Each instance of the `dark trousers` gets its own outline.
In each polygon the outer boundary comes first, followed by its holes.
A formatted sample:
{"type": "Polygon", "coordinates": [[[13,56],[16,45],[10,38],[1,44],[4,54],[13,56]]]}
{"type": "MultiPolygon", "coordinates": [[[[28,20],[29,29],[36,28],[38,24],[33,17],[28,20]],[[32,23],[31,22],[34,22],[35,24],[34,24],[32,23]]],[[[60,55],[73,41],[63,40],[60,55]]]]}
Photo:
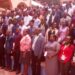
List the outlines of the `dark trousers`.
{"type": "Polygon", "coordinates": [[[6,62],[6,67],[9,69],[11,69],[11,64],[12,66],[11,61],[11,55],[8,53],[7,53],[5,58],[6,62]]]}
{"type": "Polygon", "coordinates": [[[20,65],[19,61],[20,55],[19,51],[15,51],[14,54],[14,70],[19,71],[20,71],[20,65]]]}
{"type": "Polygon", "coordinates": [[[61,62],[60,63],[60,71],[61,75],[70,75],[69,70],[70,72],[70,62],[65,63],[65,64],[61,62]]]}
{"type": "Polygon", "coordinates": [[[5,52],[4,48],[0,48],[0,65],[3,69],[5,66],[5,52]]]}
{"type": "Polygon", "coordinates": [[[72,66],[71,67],[71,75],[75,75],[75,65],[74,65],[72,66]]]}
{"type": "Polygon", "coordinates": [[[38,60],[38,57],[33,54],[35,53],[32,53],[32,75],[41,75],[41,68],[40,64],[41,62],[39,58],[38,60]]]}

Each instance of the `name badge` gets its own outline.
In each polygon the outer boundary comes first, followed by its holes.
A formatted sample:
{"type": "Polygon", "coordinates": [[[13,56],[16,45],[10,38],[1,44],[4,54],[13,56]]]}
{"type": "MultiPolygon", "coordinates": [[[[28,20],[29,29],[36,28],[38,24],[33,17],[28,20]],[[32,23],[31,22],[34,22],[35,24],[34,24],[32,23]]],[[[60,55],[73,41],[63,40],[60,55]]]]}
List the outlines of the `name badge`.
{"type": "Polygon", "coordinates": [[[47,56],[47,51],[45,51],[44,56],[47,56]]]}
{"type": "Polygon", "coordinates": [[[66,58],[65,54],[64,56],[63,54],[61,57],[61,60],[65,60],[66,58]]]}

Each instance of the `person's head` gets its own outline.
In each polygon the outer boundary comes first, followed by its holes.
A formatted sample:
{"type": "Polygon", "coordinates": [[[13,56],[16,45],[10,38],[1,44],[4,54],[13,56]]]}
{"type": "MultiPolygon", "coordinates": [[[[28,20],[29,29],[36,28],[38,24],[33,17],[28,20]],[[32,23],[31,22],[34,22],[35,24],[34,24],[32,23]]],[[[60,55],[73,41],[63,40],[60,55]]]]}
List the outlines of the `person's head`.
{"type": "Polygon", "coordinates": [[[15,17],[13,20],[13,24],[16,25],[17,25],[17,19],[15,17]]]}
{"type": "Polygon", "coordinates": [[[9,19],[9,25],[12,24],[13,24],[13,23],[12,19],[9,19]]]}
{"type": "Polygon", "coordinates": [[[34,17],[34,19],[37,19],[39,16],[39,14],[35,14],[34,17]]]}
{"type": "Polygon", "coordinates": [[[35,35],[39,35],[37,34],[41,33],[41,28],[36,28],[34,32],[35,35]]]}
{"type": "Polygon", "coordinates": [[[56,10],[58,10],[60,6],[58,5],[60,4],[56,4],[55,7],[56,10]]]}
{"type": "Polygon", "coordinates": [[[21,18],[18,22],[20,26],[21,24],[21,27],[24,23],[24,20],[22,19],[21,18]]]}
{"type": "Polygon", "coordinates": [[[29,35],[29,28],[31,27],[25,27],[22,33],[23,36],[27,35],[28,33],[29,35]]]}
{"type": "Polygon", "coordinates": [[[64,12],[63,15],[64,18],[66,18],[68,14],[67,12],[64,12]]]}
{"type": "Polygon", "coordinates": [[[57,23],[55,21],[52,25],[52,28],[57,28],[57,23]]]}
{"type": "Polygon", "coordinates": [[[6,32],[6,36],[9,36],[12,32],[13,31],[7,30],[6,32]]]}
{"type": "Polygon", "coordinates": [[[32,26],[33,28],[34,22],[34,20],[31,20],[29,24],[31,28],[32,26]]]}
{"type": "Polygon", "coordinates": [[[66,25],[66,22],[63,18],[60,23],[62,26],[63,27],[67,26],[66,25]]]}
{"type": "Polygon", "coordinates": [[[28,33],[29,35],[29,29],[25,29],[24,31],[23,29],[23,36],[27,35],[28,33]]]}
{"type": "Polygon", "coordinates": [[[15,33],[18,34],[20,33],[20,29],[18,28],[17,28],[15,33]]]}
{"type": "Polygon", "coordinates": [[[72,37],[68,35],[65,39],[65,41],[64,39],[65,44],[71,44],[72,42],[72,37]]]}
{"type": "Polygon", "coordinates": [[[52,42],[56,40],[56,36],[54,34],[48,33],[48,40],[52,42]]]}
{"type": "Polygon", "coordinates": [[[6,34],[6,32],[8,28],[7,25],[3,25],[2,28],[2,32],[5,36],[6,34]]]}

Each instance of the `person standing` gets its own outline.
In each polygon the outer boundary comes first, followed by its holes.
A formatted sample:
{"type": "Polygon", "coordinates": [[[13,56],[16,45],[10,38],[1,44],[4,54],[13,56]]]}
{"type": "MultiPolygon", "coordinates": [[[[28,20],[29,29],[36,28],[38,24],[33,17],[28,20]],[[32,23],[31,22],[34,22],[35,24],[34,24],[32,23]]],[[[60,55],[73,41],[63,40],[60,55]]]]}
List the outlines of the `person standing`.
{"type": "Polygon", "coordinates": [[[11,65],[12,65],[11,61],[11,57],[13,49],[13,37],[11,31],[7,30],[6,35],[5,48],[5,56],[6,68],[7,70],[11,70],[11,65]]]}
{"type": "Polygon", "coordinates": [[[22,75],[28,75],[28,69],[30,64],[30,60],[31,60],[31,38],[29,34],[29,31],[27,27],[25,28],[25,30],[23,31],[23,35],[21,41],[20,41],[20,63],[21,63],[21,73],[22,73],[22,75]],[[22,71],[22,69],[24,70],[22,71]],[[22,67],[23,66],[23,67],[22,67]],[[23,73],[22,73],[23,72],[23,73]]]}
{"type": "Polygon", "coordinates": [[[41,61],[41,57],[44,50],[45,39],[42,33],[41,34],[41,30],[42,29],[39,28],[35,29],[35,34],[32,45],[32,75],[41,75],[41,65],[40,67],[41,61]]]}
{"type": "Polygon", "coordinates": [[[58,42],[62,43],[62,41],[67,37],[65,36],[69,35],[69,26],[68,26],[66,21],[63,19],[61,19],[60,22],[59,30],[57,31],[59,31],[58,35],[59,33],[58,42]]]}
{"type": "Polygon", "coordinates": [[[17,74],[18,73],[20,72],[20,65],[19,61],[20,55],[20,41],[22,37],[21,32],[20,34],[20,30],[21,29],[17,28],[15,34],[13,35],[14,43],[13,41],[14,47],[12,48],[14,48],[13,52],[14,64],[14,71],[15,69],[17,74]]]}
{"type": "Polygon", "coordinates": [[[71,68],[71,62],[74,52],[74,46],[71,42],[71,36],[67,36],[65,39],[64,43],[61,45],[58,55],[58,57],[60,65],[60,71],[61,75],[70,75],[69,72],[71,68]]]}
{"type": "Polygon", "coordinates": [[[0,66],[3,68],[5,68],[5,50],[4,46],[6,38],[6,35],[7,27],[4,23],[4,25],[2,25],[2,30],[1,28],[2,34],[0,36],[0,66]]]}
{"type": "Polygon", "coordinates": [[[60,45],[56,40],[56,36],[54,34],[50,34],[49,32],[48,37],[48,41],[45,46],[45,54],[44,52],[45,57],[45,61],[46,73],[48,75],[58,75],[59,74],[58,69],[59,69],[58,66],[58,57],[57,59],[59,48],[60,50],[60,45]]]}

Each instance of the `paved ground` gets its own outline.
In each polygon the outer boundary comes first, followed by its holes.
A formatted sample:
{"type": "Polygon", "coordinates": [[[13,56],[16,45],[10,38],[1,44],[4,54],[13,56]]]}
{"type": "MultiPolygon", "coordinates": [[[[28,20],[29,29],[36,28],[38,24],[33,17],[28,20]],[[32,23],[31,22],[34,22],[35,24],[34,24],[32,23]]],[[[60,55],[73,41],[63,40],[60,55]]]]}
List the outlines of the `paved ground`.
{"type": "MultiPolygon", "coordinates": [[[[0,68],[0,75],[16,75],[16,72],[10,72],[0,68]]],[[[46,75],[45,72],[44,68],[42,68],[42,70],[41,75],[46,75]]],[[[31,69],[29,69],[28,74],[29,75],[33,75],[31,73],[31,69]]],[[[17,74],[20,75],[22,74],[17,74]]]]}
{"type": "MultiPolygon", "coordinates": [[[[3,69],[0,69],[0,75],[16,75],[16,73],[14,72],[10,72],[3,69]]],[[[45,70],[46,69],[42,67],[42,70],[41,75],[46,75],[45,70]]],[[[73,70],[70,71],[72,71],[71,75],[75,75],[75,67],[71,69],[73,70]]],[[[31,75],[31,71],[30,69],[28,75],[31,75]]],[[[20,75],[22,74],[17,74],[20,75]]]]}
{"type": "Polygon", "coordinates": [[[14,72],[4,71],[6,70],[0,69],[0,75],[16,75],[16,73],[14,72]]]}

